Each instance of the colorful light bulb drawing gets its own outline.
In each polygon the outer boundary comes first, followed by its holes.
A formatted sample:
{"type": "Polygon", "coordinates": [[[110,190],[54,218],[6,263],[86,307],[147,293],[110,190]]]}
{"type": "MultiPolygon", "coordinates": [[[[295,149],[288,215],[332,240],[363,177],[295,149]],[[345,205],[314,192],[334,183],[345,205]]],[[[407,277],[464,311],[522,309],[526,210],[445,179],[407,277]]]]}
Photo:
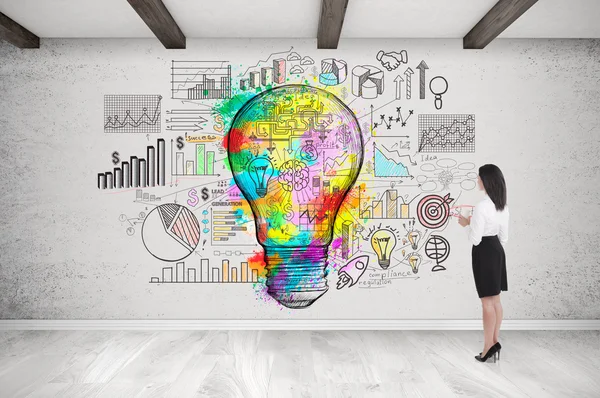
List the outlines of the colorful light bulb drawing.
{"type": "Polygon", "coordinates": [[[263,157],[257,157],[250,162],[248,166],[248,172],[250,177],[254,183],[256,188],[256,192],[259,197],[265,197],[267,190],[268,183],[273,175],[274,171],[273,165],[271,161],[267,158],[263,157]]]}
{"type": "Polygon", "coordinates": [[[391,254],[395,247],[397,242],[397,239],[395,235],[391,230],[385,229],[380,229],[374,233],[371,237],[371,245],[376,254],[378,259],[378,263],[382,269],[387,269],[390,264],[391,254]]]}
{"type": "Polygon", "coordinates": [[[265,91],[245,103],[235,116],[227,136],[228,157],[236,184],[250,204],[255,220],[258,242],[263,247],[267,273],[267,293],[283,305],[292,308],[307,308],[328,290],[325,274],[328,248],[332,241],[335,220],[342,202],[358,177],[363,161],[363,139],[357,119],[351,110],[333,94],[321,89],[303,85],[287,85],[265,91]],[[346,154],[343,175],[324,175],[323,164],[325,158],[340,156],[342,151],[346,154]],[[337,141],[340,134],[345,137],[344,149],[337,141]]]}

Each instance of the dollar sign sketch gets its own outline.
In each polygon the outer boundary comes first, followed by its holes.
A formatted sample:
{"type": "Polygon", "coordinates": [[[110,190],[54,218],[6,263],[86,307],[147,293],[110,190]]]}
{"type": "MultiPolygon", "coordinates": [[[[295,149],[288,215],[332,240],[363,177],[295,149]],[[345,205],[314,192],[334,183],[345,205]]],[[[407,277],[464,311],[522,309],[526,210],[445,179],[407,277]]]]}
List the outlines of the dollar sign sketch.
{"type": "Polygon", "coordinates": [[[277,201],[273,198],[269,198],[267,202],[267,204],[269,207],[267,211],[267,216],[270,218],[275,218],[275,217],[279,212],[279,206],[277,205],[277,201]]]}
{"type": "Polygon", "coordinates": [[[177,147],[180,151],[183,148],[184,144],[184,138],[181,136],[180,135],[177,139],[177,147]]]}
{"type": "Polygon", "coordinates": [[[208,190],[209,189],[205,187],[201,189],[203,190],[201,192],[202,196],[202,198],[205,202],[209,197],[208,190]]]}
{"type": "Polygon", "coordinates": [[[187,200],[187,204],[192,207],[194,207],[198,204],[199,200],[197,194],[197,192],[195,188],[194,188],[189,191],[188,192],[188,197],[191,198],[187,200]]]}
{"type": "Polygon", "coordinates": [[[120,160],[119,155],[120,154],[116,151],[115,150],[112,154],[112,161],[114,165],[118,164],[120,160]]]}
{"type": "Polygon", "coordinates": [[[295,213],[294,213],[292,205],[289,203],[287,203],[284,207],[284,213],[285,211],[284,217],[287,221],[291,221],[294,217],[295,213]]]}
{"type": "Polygon", "coordinates": [[[223,119],[222,115],[218,114],[215,118],[215,125],[213,126],[214,130],[218,132],[222,132],[224,130],[224,126],[223,119]]]}

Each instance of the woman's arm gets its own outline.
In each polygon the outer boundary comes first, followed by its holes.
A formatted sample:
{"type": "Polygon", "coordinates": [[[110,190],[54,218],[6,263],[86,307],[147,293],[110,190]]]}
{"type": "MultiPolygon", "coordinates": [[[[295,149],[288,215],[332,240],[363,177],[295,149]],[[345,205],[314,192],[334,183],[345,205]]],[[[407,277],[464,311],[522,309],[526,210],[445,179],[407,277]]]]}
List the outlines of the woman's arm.
{"type": "Polygon", "coordinates": [[[477,246],[481,242],[482,238],[483,231],[485,223],[485,219],[484,214],[482,210],[481,204],[477,204],[474,208],[472,217],[470,219],[470,223],[467,228],[468,238],[473,245],[477,246]]]}
{"type": "Polygon", "coordinates": [[[499,224],[499,231],[498,236],[500,241],[503,246],[507,243],[508,239],[508,232],[509,216],[508,207],[505,207],[503,216],[499,224]]]}

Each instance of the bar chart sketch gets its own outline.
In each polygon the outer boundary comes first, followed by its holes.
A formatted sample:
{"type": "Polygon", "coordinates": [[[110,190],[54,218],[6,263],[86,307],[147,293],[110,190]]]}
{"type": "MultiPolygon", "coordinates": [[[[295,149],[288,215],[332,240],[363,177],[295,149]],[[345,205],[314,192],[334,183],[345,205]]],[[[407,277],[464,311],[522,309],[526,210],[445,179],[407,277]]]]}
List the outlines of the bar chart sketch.
{"type": "Polygon", "coordinates": [[[258,283],[258,269],[251,268],[247,262],[242,262],[238,265],[230,264],[230,261],[226,259],[222,260],[220,265],[211,266],[209,259],[201,259],[198,267],[186,267],[185,262],[178,262],[173,266],[163,267],[162,272],[160,276],[151,277],[149,283],[159,284],[162,283],[258,283]]]}
{"type": "Polygon", "coordinates": [[[418,134],[419,152],[440,153],[470,153],[475,152],[475,115],[469,114],[420,114],[418,120],[418,134]]]}
{"type": "Polygon", "coordinates": [[[104,95],[104,133],[161,133],[161,108],[162,96],[158,95],[104,95]]]}
{"type": "Polygon", "coordinates": [[[283,84],[286,80],[286,59],[273,59],[272,67],[262,67],[258,70],[253,71],[243,76],[247,76],[240,79],[239,86],[240,90],[244,91],[261,87],[271,86],[275,84],[283,84]]]}
{"type": "Polygon", "coordinates": [[[157,207],[150,212],[144,221],[142,228],[142,240],[148,252],[158,259],[165,261],[179,261],[187,257],[194,251],[198,244],[200,239],[200,225],[194,214],[187,208],[174,203],[167,203],[157,207]]]}
{"type": "Polygon", "coordinates": [[[206,151],[206,144],[196,144],[193,158],[191,160],[185,158],[184,152],[180,151],[176,151],[174,157],[172,153],[172,159],[175,159],[175,167],[172,168],[172,176],[217,176],[220,174],[215,174],[215,151],[206,151]]]}
{"type": "Polygon", "coordinates": [[[141,188],[159,186],[165,186],[165,139],[158,139],[156,146],[147,146],[145,158],[134,156],[130,156],[129,161],[122,161],[120,167],[116,167],[110,171],[98,173],[97,182],[98,189],[118,189],[141,188]]]}
{"type": "Polygon", "coordinates": [[[248,226],[255,224],[250,220],[245,218],[242,210],[217,210],[211,209],[211,219],[212,227],[211,244],[214,246],[253,246],[253,244],[241,243],[240,235],[242,236],[248,232],[248,226]]]}
{"type": "Polygon", "coordinates": [[[348,259],[352,256],[359,251],[359,236],[356,234],[354,222],[346,220],[342,224],[342,235],[341,254],[343,259],[348,259]]]}
{"type": "Polygon", "coordinates": [[[405,202],[401,195],[400,197],[397,190],[390,189],[384,192],[379,199],[373,200],[370,204],[363,202],[360,196],[359,197],[360,218],[365,219],[409,219],[409,204],[405,202]]]}
{"type": "Polygon", "coordinates": [[[157,202],[161,201],[161,197],[159,197],[154,194],[148,193],[150,192],[145,192],[141,189],[137,189],[136,192],[136,202],[142,202],[140,203],[147,202],[157,202]]]}
{"type": "Polygon", "coordinates": [[[231,98],[231,66],[225,61],[172,61],[171,72],[171,85],[172,99],[187,100],[226,99],[231,98]]]}

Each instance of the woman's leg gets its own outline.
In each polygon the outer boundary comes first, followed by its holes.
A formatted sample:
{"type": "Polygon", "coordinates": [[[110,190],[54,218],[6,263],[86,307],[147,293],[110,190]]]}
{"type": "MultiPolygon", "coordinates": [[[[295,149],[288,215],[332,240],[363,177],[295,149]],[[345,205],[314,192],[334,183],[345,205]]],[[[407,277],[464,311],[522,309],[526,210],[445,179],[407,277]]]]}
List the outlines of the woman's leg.
{"type": "Polygon", "coordinates": [[[483,317],[484,341],[484,347],[482,351],[482,355],[485,355],[489,349],[494,345],[494,334],[496,323],[496,317],[494,301],[494,296],[490,296],[481,298],[482,303],[483,317]]]}
{"type": "Polygon", "coordinates": [[[493,341],[494,343],[498,342],[499,336],[500,327],[502,322],[503,316],[503,310],[500,298],[499,294],[495,296],[493,296],[494,300],[494,307],[496,316],[494,332],[493,337],[493,341]]]}

